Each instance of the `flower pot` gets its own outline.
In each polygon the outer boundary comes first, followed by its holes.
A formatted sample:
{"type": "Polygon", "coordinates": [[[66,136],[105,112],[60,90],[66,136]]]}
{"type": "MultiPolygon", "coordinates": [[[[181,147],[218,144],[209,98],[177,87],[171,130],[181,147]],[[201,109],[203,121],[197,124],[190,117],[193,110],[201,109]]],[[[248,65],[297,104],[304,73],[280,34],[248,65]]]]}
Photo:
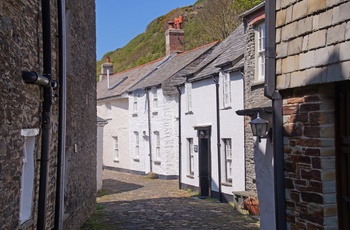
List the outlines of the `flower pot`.
{"type": "Polygon", "coordinates": [[[256,198],[252,197],[248,197],[248,198],[244,200],[244,205],[245,209],[247,209],[248,210],[250,215],[260,215],[260,211],[259,202],[256,198]]]}

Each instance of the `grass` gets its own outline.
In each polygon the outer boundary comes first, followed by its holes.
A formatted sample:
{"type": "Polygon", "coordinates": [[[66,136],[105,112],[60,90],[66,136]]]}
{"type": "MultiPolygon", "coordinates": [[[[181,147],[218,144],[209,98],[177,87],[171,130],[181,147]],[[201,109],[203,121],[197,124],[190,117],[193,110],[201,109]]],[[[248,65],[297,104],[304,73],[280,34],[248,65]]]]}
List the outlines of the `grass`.
{"type": "Polygon", "coordinates": [[[84,224],[81,228],[81,230],[110,230],[115,229],[115,226],[111,226],[113,225],[107,223],[103,223],[103,217],[107,216],[106,215],[105,212],[106,206],[103,204],[97,204],[96,206],[96,210],[84,224]]]}

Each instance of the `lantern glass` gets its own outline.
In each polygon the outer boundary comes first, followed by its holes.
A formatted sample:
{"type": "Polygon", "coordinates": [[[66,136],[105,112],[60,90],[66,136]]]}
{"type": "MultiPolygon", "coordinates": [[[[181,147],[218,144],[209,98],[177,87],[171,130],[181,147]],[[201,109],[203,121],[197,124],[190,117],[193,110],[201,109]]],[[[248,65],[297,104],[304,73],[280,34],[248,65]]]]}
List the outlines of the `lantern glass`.
{"type": "Polygon", "coordinates": [[[259,113],[257,117],[257,118],[253,120],[250,122],[252,130],[253,136],[264,137],[265,137],[268,129],[268,121],[263,119],[259,117],[259,113]]]}

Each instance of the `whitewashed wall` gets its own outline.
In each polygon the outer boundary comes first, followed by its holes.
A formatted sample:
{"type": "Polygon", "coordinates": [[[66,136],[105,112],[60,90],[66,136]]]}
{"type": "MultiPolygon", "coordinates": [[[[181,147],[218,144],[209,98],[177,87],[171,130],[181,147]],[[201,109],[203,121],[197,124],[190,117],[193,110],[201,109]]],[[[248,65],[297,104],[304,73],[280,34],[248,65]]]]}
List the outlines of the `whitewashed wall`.
{"type": "MultiPolygon", "coordinates": [[[[244,130],[244,116],[238,116],[234,111],[240,110],[244,107],[243,90],[244,86],[243,77],[240,72],[234,72],[230,74],[231,96],[231,109],[223,109],[223,74],[225,73],[220,73],[220,90],[219,94],[220,100],[220,126],[221,134],[220,138],[231,138],[232,142],[232,173],[233,177],[232,182],[232,187],[222,186],[222,192],[228,194],[232,195],[232,191],[245,191],[245,173],[244,130]]],[[[222,166],[224,166],[224,146],[221,140],[221,154],[222,166]]],[[[224,167],[221,167],[223,173],[224,171],[224,167]]],[[[224,181],[224,177],[222,177],[222,181],[224,181]]]]}
{"type": "MultiPolygon", "coordinates": [[[[194,126],[203,125],[211,125],[211,152],[212,190],[219,191],[218,178],[218,167],[217,134],[216,103],[216,87],[212,78],[192,83],[192,110],[193,114],[188,114],[187,103],[187,93],[185,87],[183,89],[181,109],[182,143],[182,165],[181,182],[185,184],[199,187],[198,168],[198,156],[199,152],[194,152],[194,174],[193,178],[189,177],[188,166],[189,162],[188,153],[188,145],[187,138],[193,138],[193,144],[198,145],[197,131],[194,130],[194,126]]],[[[243,108],[243,78],[239,72],[230,75],[231,83],[232,101],[230,109],[223,109],[223,88],[222,73],[220,73],[220,86],[219,90],[220,106],[220,128],[221,138],[231,138],[232,142],[233,164],[233,179],[232,186],[221,186],[222,192],[231,196],[233,191],[245,191],[245,175],[244,152],[244,122],[243,117],[236,115],[235,111],[243,108]]],[[[221,149],[221,159],[222,183],[224,180],[224,163],[223,144],[220,139],[221,149]]]]}
{"type": "MultiPolygon", "coordinates": [[[[178,122],[177,118],[178,110],[178,104],[175,96],[171,97],[165,97],[162,92],[161,88],[157,88],[153,87],[149,92],[151,129],[152,161],[152,172],[156,173],[161,176],[178,176],[178,122]],[[155,132],[159,132],[160,142],[160,159],[156,158],[156,141],[155,132]],[[157,108],[154,107],[154,98],[157,98],[157,108]]],[[[130,152],[133,154],[135,147],[135,132],[140,133],[140,157],[139,161],[132,159],[131,165],[133,170],[140,171],[147,173],[150,171],[149,144],[148,112],[147,109],[147,94],[142,94],[137,99],[138,111],[137,115],[133,113],[133,104],[134,100],[133,96],[130,97],[129,104],[130,109],[129,114],[130,120],[130,152]]]]}
{"type": "Polygon", "coordinates": [[[128,116],[130,120],[129,144],[130,160],[130,169],[138,172],[145,173],[149,172],[149,147],[148,142],[149,138],[148,121],[146,94],[142,94],[136,95],[131,94],[129,97],[129,112],[128,116]],[[139,136],[139,157],[136,156],[135,151],[136,145],[135,132],[138,132],[139,136]],[[137,99],[137,112],[134,112],[134,102],[135,96],[137,99]]]}
{"type": "Polygon", "coordinates": [[[104,128],[103,133],[103,165],[106,166],[122,169],[129,169],[130,167],[129,137],[129,130],[128,109],[129,107],[127,98],[117,98],[108,101],[98,102],[97,107],[97,112],[100,117],[108,121],[104,128]],[[119,159],[117,160],[114,159],[114,137],[118,137],[119,153],[119,159]],[[111,112],[107,112],[108,109],[105,103],[110,103],[111,112]]]}

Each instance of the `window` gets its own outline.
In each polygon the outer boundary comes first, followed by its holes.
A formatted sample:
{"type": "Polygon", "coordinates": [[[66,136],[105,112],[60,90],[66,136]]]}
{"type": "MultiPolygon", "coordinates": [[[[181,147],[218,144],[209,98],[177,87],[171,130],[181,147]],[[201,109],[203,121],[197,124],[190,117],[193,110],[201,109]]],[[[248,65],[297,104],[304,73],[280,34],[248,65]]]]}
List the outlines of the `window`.
{"type": "Polygon", "coordinates": [[[256,81],[264,81],[265,69],[265,23],[263,23],[256,27],[256,81]]]}
{"type": "Polygon", "coordinates": [[[107,115],[107,119],[112,119],[112,107],[110,102],[108,102],[106,103],[107,115]]]}
{"type": "Polygon", "coordinates": [[[223,139],[224,145],[224,150],[225,168],[225,176],[226,182],[232,182],[232,154],[231,139],[223,139]]]}
{"type": "Polygon", "coordinates": [[[133,107],[133,114],[135,114],[136,116],[138,108],[137,107],[137,96],[134,96],[133,107]]]}
{"type": "Polygon", "coordinates": [[[228,73],[224,75],[223,80],[223,91],[224,95],[223,99],[224,107],[228,107],[231,103],[231,93],[230,78],[230,74],[228,73]]]}
{"type": "Polygon", "coordinates": [[[117,161],[119,160],[119,152],[118,141],[118,137],[113,137],[114,141],[114,160],[117,161]]]}
{"type": "Polygon", "coordinates": [[[193,152],[194,154],[193,143],[193,138],[187,138],[187,145],[188,161],[188,172],[190,175],[194,175],[194,156],[193,152]]]}
{"type": "Polygon", "coordinates": [[[191,112],[192,110],[192,87],[191,83],[187,83],[186,86],[187,100],[188,112],[191,112]]]}
{"type": "Polygon", "coordinates": [[[158,103],[157,90],[155,90],[157,89],[153,90],[153,114],[156,114],[158,110],[158,103]]]}
{"type": "Polygon", "coordinates": [[[21,224],[30,219],[32,214],[33,197],[34,179],[34,152],[35,136],[25,136],[25,139],[23,153],[23,161],[21,181],[20,198],[20,222],[21,224]]]}
{"type": "Polygon", "coordinates": [[[155,147],[156,153],[155,151],[156,155],[156,159],[158,159],[159,160],[161,156],[160,153],[160,139],[159,132],[157,131],[154,132],[155,138],[155,147]]]}
{"type": "Polygon", "coordinates": [[[134,132],[135,136],[135,159],[139,159],[139,134],[138,132],[134,132]]]}

